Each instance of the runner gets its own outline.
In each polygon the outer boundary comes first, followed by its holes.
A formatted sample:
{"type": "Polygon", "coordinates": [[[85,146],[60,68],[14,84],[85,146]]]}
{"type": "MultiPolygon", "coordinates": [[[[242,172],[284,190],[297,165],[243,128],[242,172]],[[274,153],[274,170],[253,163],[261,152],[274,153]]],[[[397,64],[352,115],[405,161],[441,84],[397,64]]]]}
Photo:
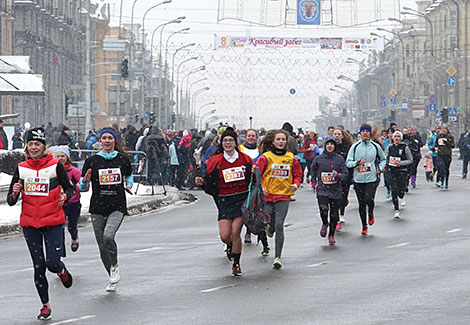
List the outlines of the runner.
{"type": "Polygon", "coordinates": [[[70,159],[70,149],[66,146],[56,146],[49,148],[54,157],[62,163],[67,171],[68,176],[75,189],[73,197],[64,204],[63,209],[68,222],[68,230],[71,236],[72,241],[71,244],[71,248],[72,252],[76,252],[79,248],[78,231],[78,223],[81,211],[80,196],[80,191],[77,184],[80,182],[81,172],[76,167],[72,166],[70,159]]]}
{"type": "Polygon", "coordinates": [[[438,148],[437,153],[437,160],[439,172],[438,173],[438,179],[436,185],[439,183],[441,188],[445,188],[447,190],[449,186],[449,181],[450,167],[452,160],[452,149],[455,148],[455,142],[454,138],[450,133],[447,127],[442,127],[442,131],[436,138],[438,148]]]}
{"type": "Polygon", "coordinates": [[[433,167],[433,171],[431,175],[431,179],[432,178],[436,175],[436,186],[440,188],[441,185],[439,181],[439,177],[436,173],[438,174],[438,162],[437,158],[438,154],[437,146],[438,148],[437,141],[437,137],[441,132],[441,125],[440,127],[439,125],[435,127],[435,133],[429,138],[428,145],[429,150],[432,151],[433,167]]]}
{"type": "Polygon", "coordinates": [[[62,207],[66,201],[72,197],[74,189],[70,183],[64,166],[48,152],[46,145],[46,134],[43,128],[35,128],[30,130],[24,135],[27,143],[25,149],[27,160],[18,164],[14,172],[7,197],[7,203],[11,206],[16,204],[21,193],[22,201],[22,209],[20,217],[20,225],[23,229],[23,233],[31,256],[34,268],[34,277],[36,288],[43,306],[37,319],[46,320],[51,318],[51,307],[49,302],[48,283],[46,275],[46,269],[57,274],[65,287],[70,289],[73,281],[72,276],[61,260],[64,252],[64,232],[65,216],[62,207]]]}
{"type": "Polygon", "coordinates": [[[109,281],[105,291],[112,292],[116,291],[120,276],[118,261],[117,245],[115,239],[116,234],[127,212],[126,191],[130,194],[133,183],[132,169],[130,159],[125,154],[120,142],[117,141],[117,135],[114,129],[110,128],[104,128],[100,134],[100,141],[102,145],[102,150],[85,161],[82,171],[82,178],[79,185],[81,191],[87,191],[91,180],[92,189],[93,193],[91,198],[89,211],[91,215],[92,223],[102,262],[109,275],[109,281]]]}
{"type": "MultiPolygon", "coordinates": [[[[386,194],[386,198],[387,200],[391,200],[391,190],[390,179],[391,175],[388,166],[386,166],[383,171],[384,177],[384,184],[387,190],[386,194]]],[[[390,128],[387,132],[387,137],[382,143],[383,148],[385,151],[392,142],[393,144],[393,136],[394,130],[390,128]]]]}
{"type": "MultiPolygon", "coordinates": [[[[277,269],[282,268],[281,256],[284,240],[284,222],[287,216],[290,198],[299,187],[302,175],[300,164],[294,157],[293,153],[287,151],[288,133],[283,130],[271,130],[266,135],[260,145],[262,154],[257,162],[262,176],[262,185],[266,198],[266,213],[271,216],[271,221],[268,225],[266,231],[267,236],[272,237],[274,232],[276,233],[275,242],[275,258],[272,266],[277,269]]],[[[262,255],[269,255],[269,249],[267,237],[262,235],[263,250],[262,255]]]]}
{"type": "Polygon", "coordinates": [[[404,207],[406,204],[404,197],[407,184],[408,165],[409,166],[413,164],[413,156],[408,146],[403,141],[403,134],[399,131],[395,131],[393,135],[393,143],[386,148],[385,152],[385,156],[387,160],[387,164],[390,174],[390,179],[389,177],[392,195],[392,199],[395,211],[395,218],[400,218],[400,206],[404,207]]]}
{"type": "Polygon", "coordinates": [[[307,136],[304,141],[301,150],[304,155],[303,157],[306,161],[307,167],[307,173],[306,182],[310,184],[311,170],[311,165],[313,161],[313,153],[317,144],[317,137],[314,131],[313,130],[309,130],[307,136]]]}
{"type": "Polygon", "coordinates": [[[242,276],[240,262],[242,243],[240,235],[243,224],[241,208],[247,197],[248,193],[248,187],[254,162],[249,156],[239,151],[237,141],[237,134],[230,126],[221,134],[221,141],[214,151],[213,155],[207,162],[207,174],[204,178],[196,177],[195,181],[197,185],[203,187],[204,191],[213,196],[219,211],[218,214],[219,232],[221,240],[227,245],[226,253],[230,261],[233,257],[232,276],[242,276]]]}
{"type": "Polygon", "coordinates": [[[374,143],[371,139],[372,127],[368,124],[363,124],[360,128],[360,134],[361,140],[354,144],[349,151],[346,164],[350,168],[354,168],[354,187],[359,205],[359,212],[362,223],[362,234],[367,236],[368,230],[368,224],[373,225],[375,221],[374,216],[374,202],[377,186],[376,182],[381,172],[384,168],[386,162],[383,150],[379,145],[374,143]],[[366,214],[368,211],[368,221],[366,214]]]}
{"type": "MultiPolygon", "coordinates": [[[[239,146],[240,151],[248,155],[255,163],[259,156],[258,145],[258,133],[256,130],[252,129],[248,129],[246,133],[246,139],[244,143],[239,146]]],[[[252,243],[251,236],[251,234],[247,228],[244,240],[245,243],[250,244],[252,243]]]]}
{"type": "MultiPolygon", "coordinates": [[[[333,136],[334,136],[337,144],[336,149],[336,153],[340,154],[343,158],[346,161],[349,150],[353,143],[353,139],[347,132],[340,128],[336,128],[333,132],[333,136]]],[[[341,230],[342,228],[341,223],[345,222],[344,216],[346,207],[349,203],[348,197],[349,195],[350,185],[352,184],[353,174],[354,170],[351,167],[348,171],[348,176],[345,180],[341,181],[342,198],[341,199],[339,223],[338,222],[336,230],[341,230]]]]}
{"type": "MultiPolygon", "coordinates": [[[[325,142],[325,151],[320,155],[316,157],[312,165],[312,175],[313,179],[318,184],[316,193],[322,221],[322,226],[320,232],[320,237],[326,237],[329,226],[328,238],[330,246],[336,243],[334,235],[336,228],[339,223],[339,210],[342,206],[342,200],[343,194],[342,187],[349,177],[349,173],[343,157],[339,154],[335,152],[338,146],[335,138],[328,137],[325,142]],[[330,217],[328,222],[328,212],[330,217]]],[[[337,128],[333,134],[338,130],[337,128]]]]}

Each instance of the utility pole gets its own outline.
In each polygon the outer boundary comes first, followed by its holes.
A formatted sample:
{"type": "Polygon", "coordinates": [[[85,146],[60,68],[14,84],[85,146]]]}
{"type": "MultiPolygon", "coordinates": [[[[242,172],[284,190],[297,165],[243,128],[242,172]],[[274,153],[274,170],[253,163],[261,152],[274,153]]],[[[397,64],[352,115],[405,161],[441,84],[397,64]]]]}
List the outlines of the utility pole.
{"type": "MultiPolygon", "coordinates": [[[[86,105],[85,128],[85,133],[92,129],[91,117],[92,113],[91,79],[91,23],[91,17],[88,12],[89,8],[87,8],[86,21],[86,54],[85,77],[85,81],[86,85],[85,90],[86,105]]],[[[77,124],[78,126],[78,119],[77,124]]]]}

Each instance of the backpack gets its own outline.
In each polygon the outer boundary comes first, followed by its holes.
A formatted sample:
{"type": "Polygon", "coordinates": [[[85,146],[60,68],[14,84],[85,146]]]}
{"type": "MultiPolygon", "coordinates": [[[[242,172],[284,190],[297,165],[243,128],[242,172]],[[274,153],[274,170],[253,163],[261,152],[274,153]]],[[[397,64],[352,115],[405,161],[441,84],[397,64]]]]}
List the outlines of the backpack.
{"type": "Polygon", "coordinates": [[[252,174],[251,180],[249,186],[249,191],[248,196],[242,207],[243,219],[244,224],[250,232],[256,235],[261,235],[264,233],[266,226],[270,221],[271,217],[265,213],[265,197],[262,189],[261,180],[261,174],[258,167],[256,165],[254,174],[252,174]]]}

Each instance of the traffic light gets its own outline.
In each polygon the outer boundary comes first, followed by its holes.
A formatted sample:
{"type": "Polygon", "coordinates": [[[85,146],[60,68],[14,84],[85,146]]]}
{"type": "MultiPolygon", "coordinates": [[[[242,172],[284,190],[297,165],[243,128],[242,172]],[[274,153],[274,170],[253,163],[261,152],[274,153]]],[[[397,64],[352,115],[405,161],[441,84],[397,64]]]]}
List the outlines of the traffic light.
{"type": "Polygon", "coordinates": [[[155,114],[154,112],[150,112],[149,115],[149,122],[151,125],[155,123],[155,114]]]}
{"type": "Polygon", "coordinates": [[[441,114],[442,122],[444,123],[448,123],[448,107],[447,109],[446,107],[441,110],[441,114]]]}
{"type": "Polygon", "coordinates": [[[121,63],[120,69],[121,75],[122,78],[126,79],[128,76],[128,59],[124,59],[121,63]]]}

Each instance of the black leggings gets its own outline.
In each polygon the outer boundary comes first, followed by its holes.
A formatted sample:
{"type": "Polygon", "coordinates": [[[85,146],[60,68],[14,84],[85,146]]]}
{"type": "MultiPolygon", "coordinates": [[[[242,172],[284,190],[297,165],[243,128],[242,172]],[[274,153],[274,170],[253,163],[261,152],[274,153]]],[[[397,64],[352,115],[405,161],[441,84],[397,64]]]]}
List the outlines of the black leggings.
{"type": "Polygon", "coordinates": [[[81,205],[80,202],[76,202],[70,204],[63,207],[64,212],[68,220],[68,230],[71,236],[72,240],[77,240],[78,238],[78,223],[80,216],[81,209],[81,205]]]}
{"type": "Polygon", "coordinates": [[[392,199],[394,207],[395,210],[399,210],[399,205],[398,198],[402,199],[403,198],[404,198],[408,178],[407,171],[396,171],[392,169],[391,173],[390,182],[392,195],[392,199]]]}
{"type": "Polygon", "coordinates": [[[345,209],[348,204],[348,199],[350,187],[350,183],[348,179],[348,181],[344,183],[342,183],[342,197],[340,201],[340,215],[343,216],[344,216],[345,212],[345,209]]]}
{"type": "Polygon", "coordinates": [[[363,227],[367,226],[366,208],[368,208],[369,215],[373,214],[375,204],[374,201],[375,196],[377,187],[377,182],[372,182],[370,183],[354,183],[354,190],[355,190],[359,205],[359,212],[363,227]]]}
{"type": "Polygon", "coordinates": [[[24,227],[23,230],[24,236],[30,252],[34,267],[34,278],[36,288],[42,303],[45,304],[49,302],[48,287],[48,283],[46,275],[46,269],[53,273],[58,273],[62,272],[65,266],[61,259],[64,249],[64,244],[63,240],[64,236],[64,225],[56,225],[58,226],[53,226],[37,228],[31,227],[24,227]],[[44,246],[45,248],[45,255],[44,252],[44,246]]]}
{"type": "Polygon", "coordinates": [[[447,155],[439,155],[437,156],[438,168],[439,172],[438,175],[438,179],[441,183],[445,181],[446,184],[448,184],[450,171],[449,171],[452,160],[451,156],[447,155]]]}
{"type": "Polygon", "coordinates": [[[329,236],[334,236],[335,231],[337,224],[339,220],[339,209],[342,205],[342,199],[331,199],[327,197],[323,196],[317,197],[320,214],[322,221],[323,225],[329,225],[329,236]],[[329,215],[329,220],[327,219],[329,215]]]}

